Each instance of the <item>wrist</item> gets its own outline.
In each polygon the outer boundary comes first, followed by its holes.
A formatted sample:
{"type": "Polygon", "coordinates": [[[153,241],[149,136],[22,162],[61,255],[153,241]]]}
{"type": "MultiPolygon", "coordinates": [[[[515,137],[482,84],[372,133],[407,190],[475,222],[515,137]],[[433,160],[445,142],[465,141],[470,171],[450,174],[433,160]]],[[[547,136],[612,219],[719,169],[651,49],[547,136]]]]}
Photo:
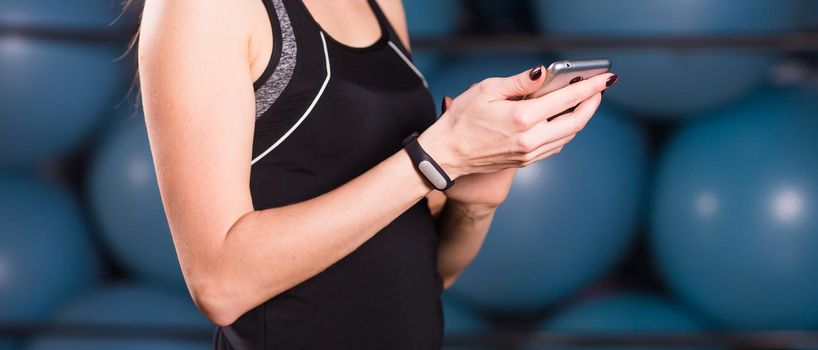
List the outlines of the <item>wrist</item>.
{"type": "MultiPolygon", "coordinates": [[[[438,125],[441,123],[435,123],[419,135],[417,140],[420,145],[425,151],[443,170],[452,180],[464,175],[459,166],[458,158],[453,146],[448,138],[440,131],[438,125]]],[[[442,116],[439,121],[443,120],[442,116]]]]}
{"type": "Polygon", "coordinates": [[[401,163],[408,165],[417,175],[412,177],[413,180],[408,189],[412,189],[417,188],[423,191],[423,196],[425,196],[437,189],[427,181],[423,179],[422,175],[417,172],[417,169],[408,153],[405,149],[401,149],[396,155],[401,163]]]}

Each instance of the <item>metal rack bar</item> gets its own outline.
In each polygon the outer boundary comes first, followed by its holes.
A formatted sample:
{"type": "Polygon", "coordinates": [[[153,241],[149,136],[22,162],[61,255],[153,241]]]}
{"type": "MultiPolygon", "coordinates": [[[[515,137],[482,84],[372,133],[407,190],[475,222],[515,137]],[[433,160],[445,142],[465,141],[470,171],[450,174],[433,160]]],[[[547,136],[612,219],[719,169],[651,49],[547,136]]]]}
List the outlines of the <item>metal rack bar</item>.
{"type": "Polygon", "coordinates": [[[818,51],[818,32],[788,32],[777,34],[730,35],[655,36],[628,37],[624,36],[562,36],[540,35],[509,35],[439,38],[429,37],[417,37],[412,39],[413,47],[420,49],[433,49],[448,52],[461,52],[465,51],[480,52],[492,51],[503,52],[541,52],[561,50],[604,49],[631,50],[660,49],[685,50],[712,49],[735,49],[768,51],[813,52],[818,51]]]}
{"type": "Polygon", "coordinates": [[[505,332],[501,331],[481,334],[469,333],[448,334],[445,343],[452,346],[490,346],[498,348],[513,348],[525,346],[529,348],[576,347],[574,348],[609,346],[616,346],[633,348],[648,347],[724,347],[736,349],[762,349],[805,348],[818,346],[818,331],[731,331],[675,332],[647,332],[643,333],[627,332],[536,332],[521,331],[505,332]]]}
{"type": "MultiPolygon", "coordinates": [[[[800,52],[818,52],[818,31],[811,32],[792,32],[731,35],[656,35],[635,37],[629,36],[581,36],[528,34],[510,35],[434,37],[415,37],[411,40],[414,48],[421,49],[431,49],[446,52],[547,52],[559,50],[606,49],[629,50],[660,49],[690,50],[707,49],[779,51],[800,52]]],[[[39,27],[17,27],[0,24],[0,37],[11,35],[15,36],[78,41],[121,41],[129,39],[136,32],[136,28],[113,27],[109,30],[77,29],[39,27]]]]}
{"type": "MultiPolygon", "coordinates": [[[[818,330],[761,330],[757,331],[713,331],[691,332],[560,332],[524,331],[460,332],[447,334],[445,344],[452,347],[487,346],[498,348],[535,347],[547,348],[560,346],[577,348],[607,346],[634,347],[664,347],[719,346],[740,349],[769,349],[818,347],[818,330]]],[[[159,339],[179,341],[211,341],[214,328],[167,326],[145,326],[90,323],[0,323],[0,337],[23,337],[40,335],[114,339],[159,339]]]]}

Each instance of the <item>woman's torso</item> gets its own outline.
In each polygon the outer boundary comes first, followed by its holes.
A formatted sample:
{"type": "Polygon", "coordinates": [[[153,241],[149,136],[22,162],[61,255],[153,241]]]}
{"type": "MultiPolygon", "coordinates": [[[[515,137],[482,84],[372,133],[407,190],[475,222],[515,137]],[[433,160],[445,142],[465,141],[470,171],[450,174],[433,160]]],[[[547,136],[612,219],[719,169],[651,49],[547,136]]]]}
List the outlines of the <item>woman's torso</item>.
{"type": "MultiPolygon", "coordinates": [[[[401,149],[401,140],[413,131],[422,131],[435,121],[435,109],[422,76],[409,61],[409,55],[374,0],[368,0],[382,33],[376,42],[366,47],[349,47],[333,39],[313,18],[300,0],[262,0],[267,8],[274,34],[274,46],[268,67],[255,84],[257,109],[250,186],[255,210],[261,210],[303,201],[331,191],[368,170],[401,149]]],[[[437,232],[425,198],[413,206],[355,251],[324,271],[248,312],[232,325],[216,330],[215,349],[439,349],[442,339],[442,318],[439,300],[442,284],[436,269],[437,232]]]]}

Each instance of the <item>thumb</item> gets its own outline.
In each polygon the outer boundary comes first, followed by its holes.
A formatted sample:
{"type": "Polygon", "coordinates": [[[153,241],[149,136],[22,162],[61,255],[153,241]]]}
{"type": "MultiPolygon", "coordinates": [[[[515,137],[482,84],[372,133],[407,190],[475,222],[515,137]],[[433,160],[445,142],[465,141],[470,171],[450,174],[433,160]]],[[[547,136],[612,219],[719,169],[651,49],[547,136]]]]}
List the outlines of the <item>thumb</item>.
{"type": "Polygon", "coordinates": [[[539,65],[533,68],[509,77],[497,79],[496,93],[505,98],[519,98],[533,93],[543,84],[544,69],[542,65],[539,65]]]}
{"type": "Polygon", "coordinates": [[[441,114],[445,112],[451,104],[453,100],[452,99],[452,98],[448,96],[444,96],[442,101],[441,110],[441,114]]]}

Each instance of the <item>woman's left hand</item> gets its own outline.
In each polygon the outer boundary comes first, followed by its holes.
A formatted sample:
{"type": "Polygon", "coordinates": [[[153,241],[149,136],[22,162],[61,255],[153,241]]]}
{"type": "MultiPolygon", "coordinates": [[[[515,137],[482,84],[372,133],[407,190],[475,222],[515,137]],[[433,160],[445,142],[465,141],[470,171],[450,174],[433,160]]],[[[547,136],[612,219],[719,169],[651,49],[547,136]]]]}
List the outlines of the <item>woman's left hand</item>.
{"type": "MultiPolygon", "coordinates": [[[[503,202],[507,196],[516,172],[516,168],[510,168],[492,173],[475,173],[459,177],[453,186],[446,191],[446,199],[460,205],[478,209],[493,210],[503,202]]],[[[445,96],[442,108],[444,112],[452,101],[451,97],[445,96]]]]}

